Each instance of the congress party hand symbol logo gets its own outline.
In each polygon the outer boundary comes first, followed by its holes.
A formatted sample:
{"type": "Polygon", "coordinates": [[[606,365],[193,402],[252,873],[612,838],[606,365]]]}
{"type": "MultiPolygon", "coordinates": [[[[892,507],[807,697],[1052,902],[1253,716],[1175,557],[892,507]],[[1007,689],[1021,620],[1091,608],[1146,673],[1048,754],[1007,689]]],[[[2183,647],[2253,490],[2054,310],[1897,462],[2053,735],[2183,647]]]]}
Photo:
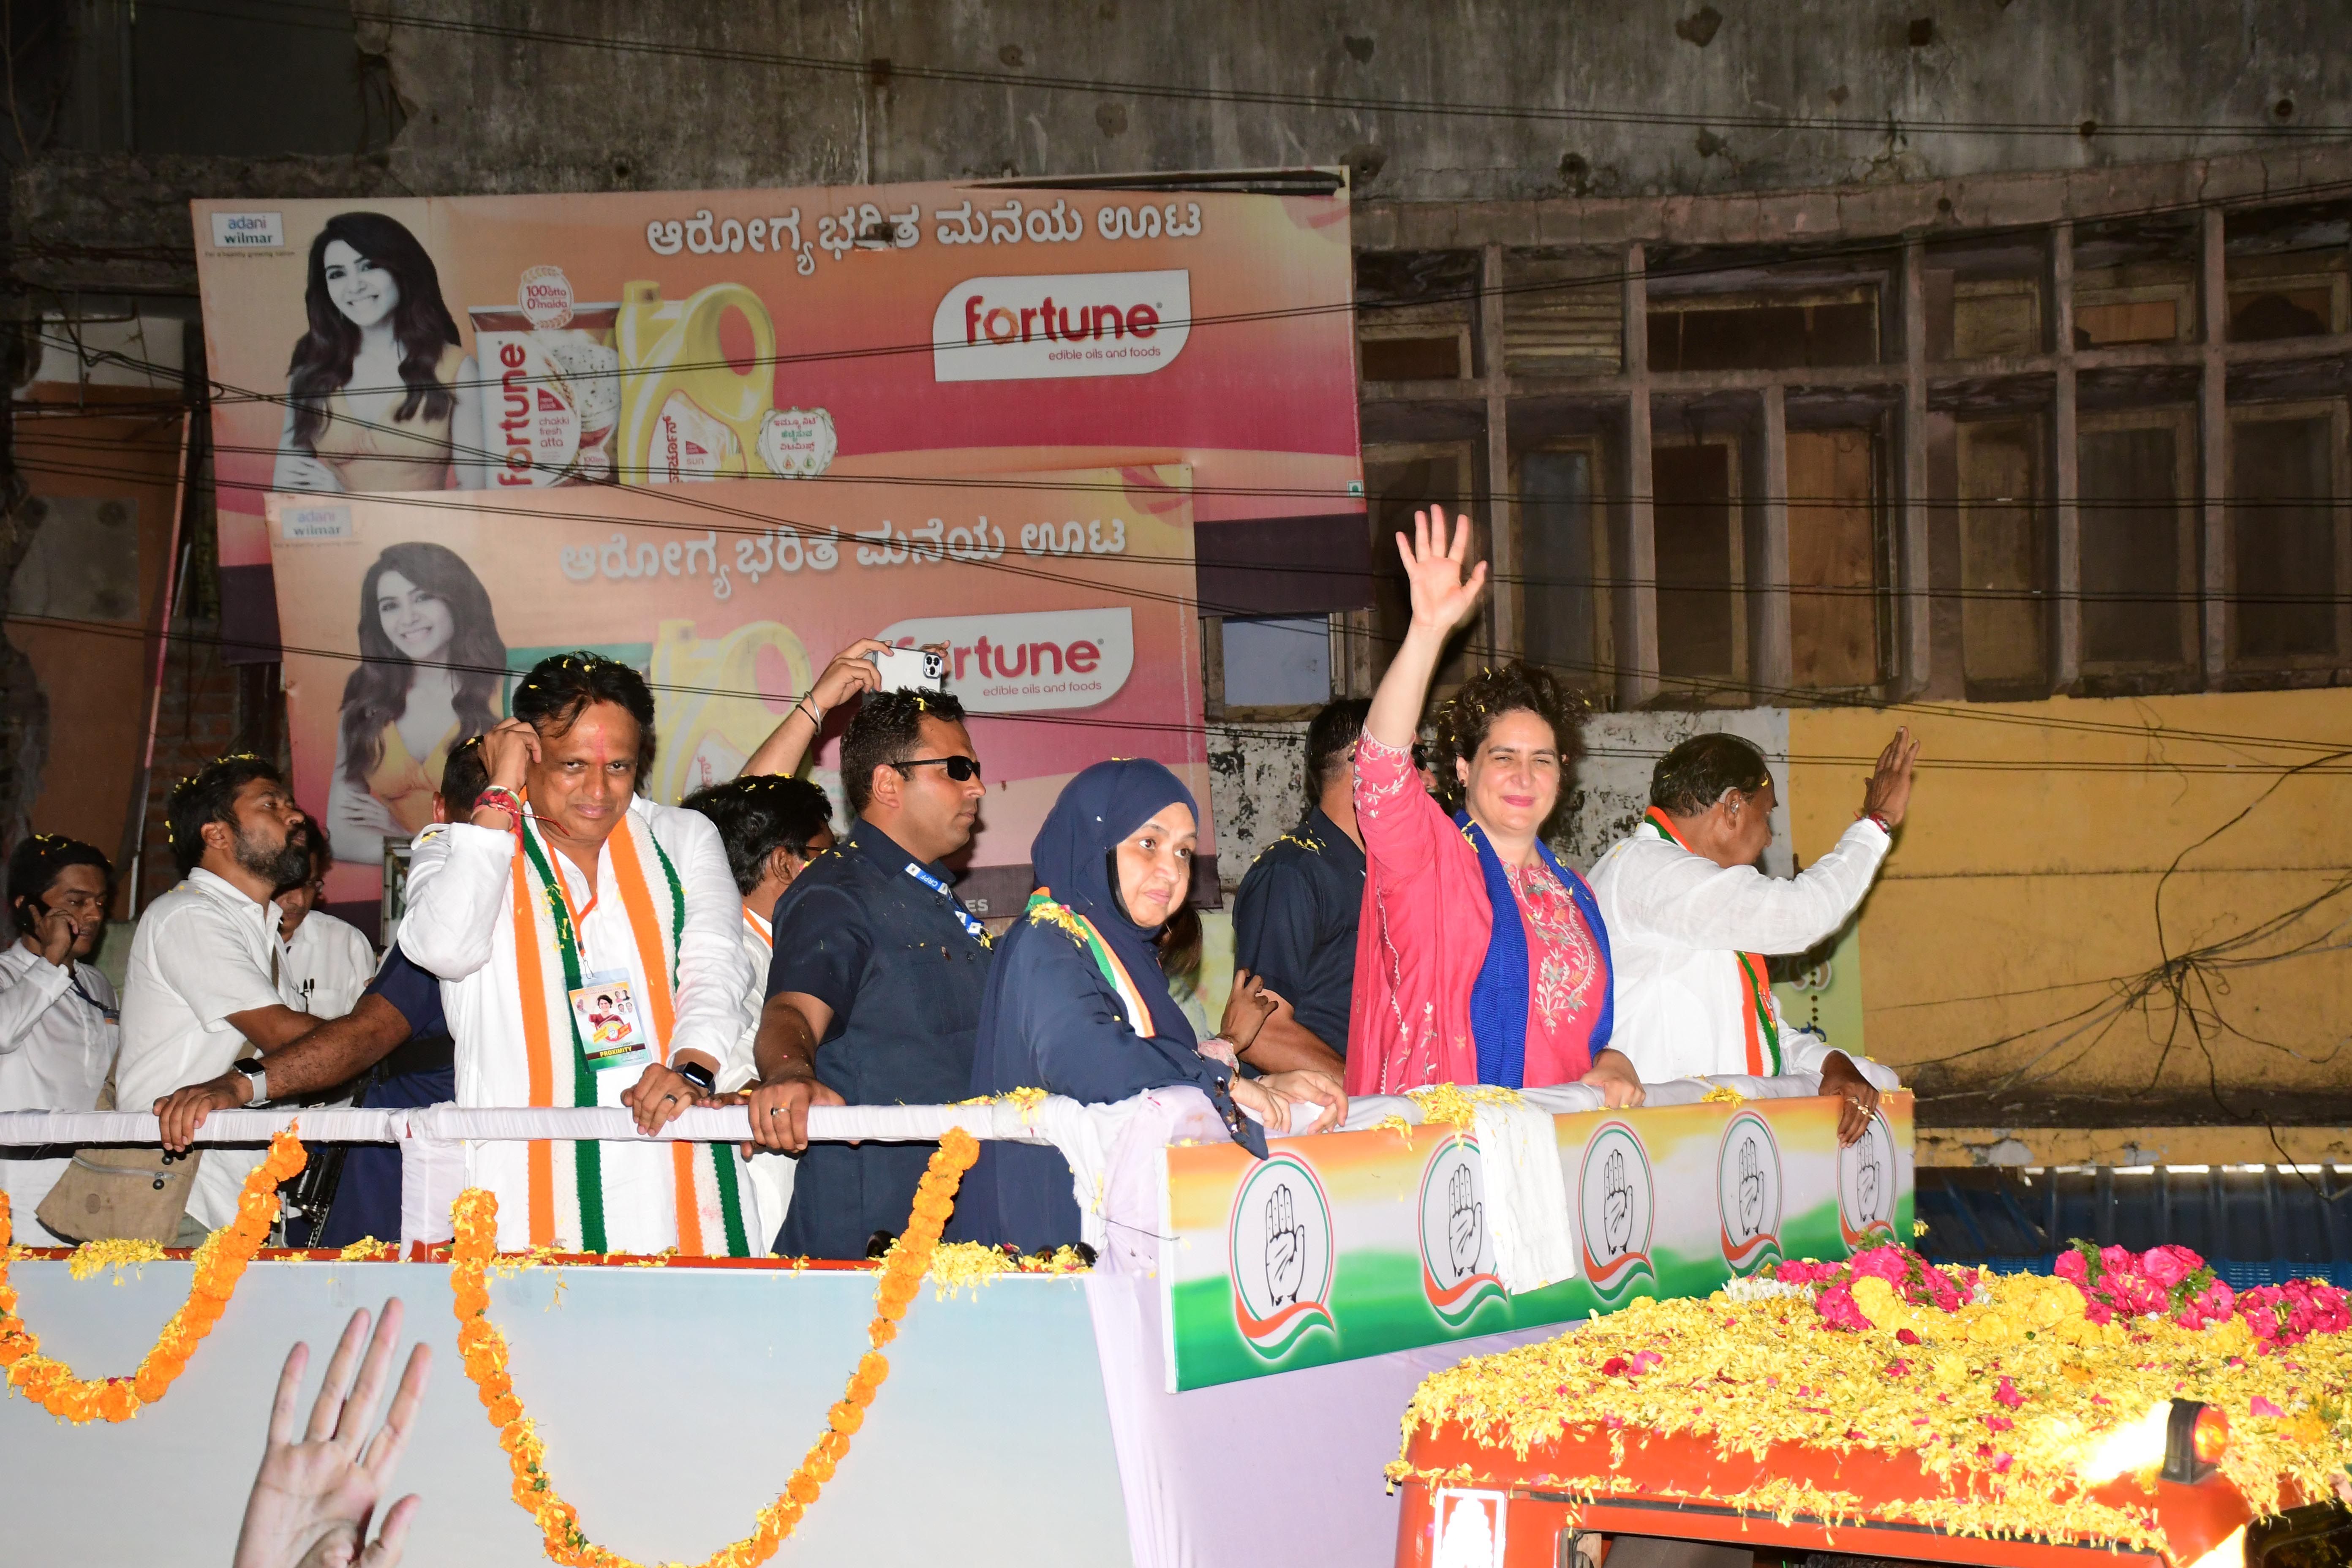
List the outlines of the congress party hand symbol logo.
{"type": "Polygon", "coordinates": [[[1645,1146],[1629,1123],[1612,1120],[1599,1126],[1587,1141],[1579,1170],[1576,1206],[1583,1270],[1596,1294],[1611,1306],[1631,1295],[1637,1281],[1646,1281],[1654,1291],[1654,1273],[1650,1257],[1654,1213],[1654,1178],[1645,1146]]]}
{"type": "Polygon", "coordinates": [[[1782,1172],[1780,1152],[1770,1124],[1753,1110],[1739,1110],[1727,1122],[1716,1159],[1721,1256],[1736,1274],[1746,1274],[1780,1256],[1780,1230],[1782,1219],[1782,1172]]]}
{"type": "Polygon", "coordinates": [[[1739,1206],[1744,1228],[1752,1234],[1759,1222],[1762,1202],[1762,1179],[1759,1172],[1756,1146],[1752,1142],[1742,1142],[1739,1159],[1739,1206]]]}
{"type": "Polygon", "coordinates": [[[1899,1182],[1893,1133],[1883,1110],[1874,1112],[1863,1135],[1854,1144],[1840,1149],[1838,1160],[1838,1186],[1841,1232],[1850,1251],[1883,1243],[1893,1236],[1899,1182]]]}
{"type": "Polygon", "coordinates": [[[1297,1154],[1285,1152],[1255,1163],[1238,1184],[1229,1221],[1228,1259],[1235,1324],[1246,1343],[1266,1360],[1280,1360],[1314,1329],[1337,1331],[1328,1308],[1337,1258],[1329,1201],[1311,1165],[1297,1154]]]}
{"type": "Polygon", "coordinates": [[[1462,1328],[1486,1301],[1504,1300],[1486,1218],[1483,1158],[1475,1135],[1458,1131],[1437,1143],[1425,1162],[1420,1193],[1419,1235],[1424,1298],[1438,1319],[1449,1328],[1462,1328]]]}
{"type": "Polygon", "coordinates": [[[1449,1215],[1448,1221],[1450,1250],[1456,1273],[1467,1273],[1475,1267],[1484,1238],[1481,1218],[1484,1205],[1474,1198],[1474,1182],[1466,1166],[1457,1166],[1448,1179],[1449,1215]]]}
{"type": "Polygon", "coordinates": [[[1296,1303],[1303,1273],[1305,1256],[1305,1230],[1296,1223],[1296,1205],[1288,1185],[1277,1185],[1265,1202],[1266,1269],[1271,1300],[1277,1306],[1296,1303]]]}
{"type": "Polygon", "coordinates": [[[1622,1253],[1630,1243],[1633,1190],[1625,1179],[1622,1152],[1613,1152],[1604,1160],[1602,1208],[1604,1235],[1608,1247],[1613,1253],[1622,1253]]]}

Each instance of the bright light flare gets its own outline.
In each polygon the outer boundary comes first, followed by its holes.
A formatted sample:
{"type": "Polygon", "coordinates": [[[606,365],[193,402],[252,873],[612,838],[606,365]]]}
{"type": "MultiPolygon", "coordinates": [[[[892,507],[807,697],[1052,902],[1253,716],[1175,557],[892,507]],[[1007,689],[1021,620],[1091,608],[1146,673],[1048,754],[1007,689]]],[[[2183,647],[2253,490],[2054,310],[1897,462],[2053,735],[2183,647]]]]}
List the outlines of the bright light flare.
{"type": "Polygon", "coordinates": [[[2227,1450],[2231,1434],[2226,1415],[2220,1409],[2209,1405],[2199,1412],[2191,1432],[2191,1447],[2196,1459],[2205,1465],[2217,1465],[2227,1450]]]}
{"type": "Polygon", "coordinates": [[[2192,1564],[2189,1568],[2244,1568],[2244,1552],[2246,1526],[2241,1525],[2192,1564]]]}
{"type": "Polygon", "coordinates": [[[2104,1435],[2090,1447],[2077,1469],[2086,1483],[2096,1487],[2126,1473],[2160,1467],[2166,1459],[2171,1404],[2168,1399],[2153,1405],[2141,1416],[2104,1435]]]}

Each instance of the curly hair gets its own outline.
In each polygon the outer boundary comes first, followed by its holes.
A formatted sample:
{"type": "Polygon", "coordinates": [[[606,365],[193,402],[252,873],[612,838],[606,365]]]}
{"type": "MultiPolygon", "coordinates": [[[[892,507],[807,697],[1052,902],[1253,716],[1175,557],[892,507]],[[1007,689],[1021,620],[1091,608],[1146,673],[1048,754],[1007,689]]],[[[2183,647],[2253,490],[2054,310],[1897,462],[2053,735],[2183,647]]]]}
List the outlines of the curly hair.
{"type": "Polygon", "coordinates": [[[1525,710],[1550,725],[1560,757],[1563,784],[1582,750],[1579,724],[1584,708],[1580,700],[1545,669],[1516,661],[1507,665],[1482,669],[1439,708],[1434,717],[1435,742],[1433,760],[1442,802],[1450,812],[1463,806],[1463,788],[1454,763],[1472,759],[1485,742],[1496,721],[1508,712],[1525,710]]]}

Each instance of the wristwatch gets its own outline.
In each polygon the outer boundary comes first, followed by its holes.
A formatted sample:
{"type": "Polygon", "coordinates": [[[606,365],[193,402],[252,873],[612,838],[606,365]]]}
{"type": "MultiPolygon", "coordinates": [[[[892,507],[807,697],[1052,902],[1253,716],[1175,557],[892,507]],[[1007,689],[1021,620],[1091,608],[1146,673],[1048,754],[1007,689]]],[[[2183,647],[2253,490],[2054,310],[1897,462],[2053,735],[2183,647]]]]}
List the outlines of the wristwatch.
{"type": "Polygon", "coordinates": [[[673,1065],[673,1070],[704,1094],[715,1093],[715,1076],[709,1068],[697,1062],[680,1061],[673,1065]]]}
{"type": "Polygon", "coordinates": [[[247,1108],[256,1108],[264,1105],[268,1100],[265,1063],[262,1058],[253,1058],[237,1060],[232,1064],[233,1069],[246,1075],[249,1080],[252,1094],[247,1108]]]}

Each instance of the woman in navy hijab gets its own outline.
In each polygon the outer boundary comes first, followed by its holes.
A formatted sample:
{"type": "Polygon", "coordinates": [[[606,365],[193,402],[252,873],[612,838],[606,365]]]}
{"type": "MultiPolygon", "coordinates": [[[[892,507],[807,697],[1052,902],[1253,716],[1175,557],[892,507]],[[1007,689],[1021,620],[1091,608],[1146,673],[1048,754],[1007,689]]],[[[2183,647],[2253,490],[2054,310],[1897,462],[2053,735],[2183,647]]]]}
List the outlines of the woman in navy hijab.
{"type": "MultiPolygon", "coordinates": [[[[1239,1079],[1229,1064],[1197,1048],[1194,1032],[1169,991],[1156,960],[1152,939],[1188,890],[1197,831],[1195,799],[1171,772],[1155,761],[1097,763],[1075,776],[1048,815],[1032,847],[1038,884],[1023,918],[998,942],[981,1015],[972,1089],[980,1096],[1032,1087],[1091,1103],[1111,1103],[1150,1089],[1192,1084],[1209,1096],[1234,1140],[1263,1158],[1265,1132],[1319,1131],[1344,1119],[1346,1100],[1336,1079],[1299,1071],[1239,1079]]],[[[1079,1242],[1082,1225],[1067,1163],[1051,1146],[991,1142],[963,1184],[953,1231],[959,1237],[1034,1253],[1079,1242]]],[[[1227,1009],[1226,1028],[1253,1035],[1271,1003],[1238,974],[1234,1005],[1227,1009]]]]}

